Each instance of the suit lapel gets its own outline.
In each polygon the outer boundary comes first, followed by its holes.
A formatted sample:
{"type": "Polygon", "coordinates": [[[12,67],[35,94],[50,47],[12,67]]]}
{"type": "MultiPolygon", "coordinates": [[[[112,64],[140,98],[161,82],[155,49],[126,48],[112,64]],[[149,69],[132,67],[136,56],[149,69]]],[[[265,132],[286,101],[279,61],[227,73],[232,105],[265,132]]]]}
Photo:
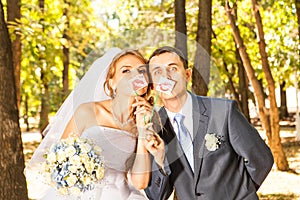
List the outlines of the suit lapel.
{"type": "Polygon", "coordinates": [[[203,143],[205,135],[207,131],[209,117],[207,115],[207,109],[204,104],[202,98],[195,96],[197,95],[191,94],[192,98],[193,108],[193,135],[194,139],[193,141],[194,149],[193,154],[194,152],[194,164],[195,162],[194,171],[194,183],[196,187],[196,185],[198,181],[198,178],[200,174],[200,170],[202,165],[203,157],[202,155],[204,150],[204,143],[203,143]]]}

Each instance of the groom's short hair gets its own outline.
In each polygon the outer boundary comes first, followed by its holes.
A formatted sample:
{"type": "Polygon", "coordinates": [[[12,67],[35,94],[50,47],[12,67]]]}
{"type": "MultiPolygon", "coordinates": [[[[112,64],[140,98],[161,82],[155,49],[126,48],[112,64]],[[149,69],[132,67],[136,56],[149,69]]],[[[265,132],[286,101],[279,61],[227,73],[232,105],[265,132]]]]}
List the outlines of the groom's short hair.
{"type": "Polygon", "coordinates": [[[155,50],[150,56],[148,62],[150,62],[151,58],[155,56],[157,56],[164,53],[174,53],[179,56],[179,57],[182,62],[185,69],[189,68],[188,67],[188,60],[187,60],[185,55],[178,49],[170,46],[165,46],[161,47],[155,50]]]}

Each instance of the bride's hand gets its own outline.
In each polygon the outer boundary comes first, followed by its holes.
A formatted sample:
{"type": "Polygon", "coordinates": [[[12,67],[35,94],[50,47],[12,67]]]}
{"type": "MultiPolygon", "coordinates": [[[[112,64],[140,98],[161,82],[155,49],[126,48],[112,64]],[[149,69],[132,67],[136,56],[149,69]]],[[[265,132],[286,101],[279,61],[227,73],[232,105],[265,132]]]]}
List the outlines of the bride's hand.
{"type": "Polygon", "coordinates": [[[145,98],[141,97],[137,96],[139,97],[136,97],[136,102],[131,106],[136,107],[135,115],[136,117],[136,122],[138,129],[139,135],[139,139],[142,139],[145,147],[150,154],[152,154],[157,164],[163,167],[163,165],[165,154],[165,148],[163,140],[160,137],[153,129],[153,125],[151,121],[151,120],[153,113],[153,107],[145,98]]]}
{"type": "Polygon", "coordinates": [[[156,163],[163,168],[163,166],[165,155],[165,146],[163,141],[159,135],[152,129],[152,123],[148,123],[148,124],[144,126],[144,144],[149,153],[151,153],[153,156],[156,163]]]}
{"type": "Polygon", "coordinates": [[[145,98],[138,96],[136,98],[135,96],[136,102],[131,106],[136,109],[134,113],[134,114],[136,117],[136,124],[138,128],[142,128],[143,127],[148,123],[150,122],[152,115],[152,111],[153,107],[145,98]]]}

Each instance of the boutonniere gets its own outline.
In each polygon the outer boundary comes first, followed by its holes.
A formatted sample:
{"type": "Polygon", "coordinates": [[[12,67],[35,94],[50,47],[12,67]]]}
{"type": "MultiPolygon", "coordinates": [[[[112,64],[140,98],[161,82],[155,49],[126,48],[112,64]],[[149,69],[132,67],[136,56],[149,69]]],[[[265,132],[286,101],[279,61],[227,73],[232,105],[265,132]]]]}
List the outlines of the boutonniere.
{"type": "Polygon", "coordinates": [[[205,145],[207,149],[207,150],[212,151],[218,150],[216,149],[220,148],[220,146],[222,142],[221,140],[221,136],[219,136],[213,133],[210,133],[205,135],[205,145]]]}

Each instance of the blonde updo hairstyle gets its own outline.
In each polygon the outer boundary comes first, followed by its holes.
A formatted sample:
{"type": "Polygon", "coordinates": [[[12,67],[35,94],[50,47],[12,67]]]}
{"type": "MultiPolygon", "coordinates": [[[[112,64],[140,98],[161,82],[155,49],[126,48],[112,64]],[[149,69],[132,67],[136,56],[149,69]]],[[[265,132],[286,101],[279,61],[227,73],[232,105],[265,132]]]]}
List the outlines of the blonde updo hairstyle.
{"type": "Polygon", "coordinates": [[[109,80],[113,78],[115,76],[116,72],[116,64],[121,58],[125,56],[130,55],[136,56],[139,60],[146,64],[147,62],[147,61],[139,51],[135,49],[126,49],[128,50],[124,50],[115,56],[112,61],[109,67],[105,82],[104,83],[103,88],[104,86],[104,92],[105,90],[106,94],[112,98],[114,97],[114,91],[110,84],[109,85],[109,80]]]}

